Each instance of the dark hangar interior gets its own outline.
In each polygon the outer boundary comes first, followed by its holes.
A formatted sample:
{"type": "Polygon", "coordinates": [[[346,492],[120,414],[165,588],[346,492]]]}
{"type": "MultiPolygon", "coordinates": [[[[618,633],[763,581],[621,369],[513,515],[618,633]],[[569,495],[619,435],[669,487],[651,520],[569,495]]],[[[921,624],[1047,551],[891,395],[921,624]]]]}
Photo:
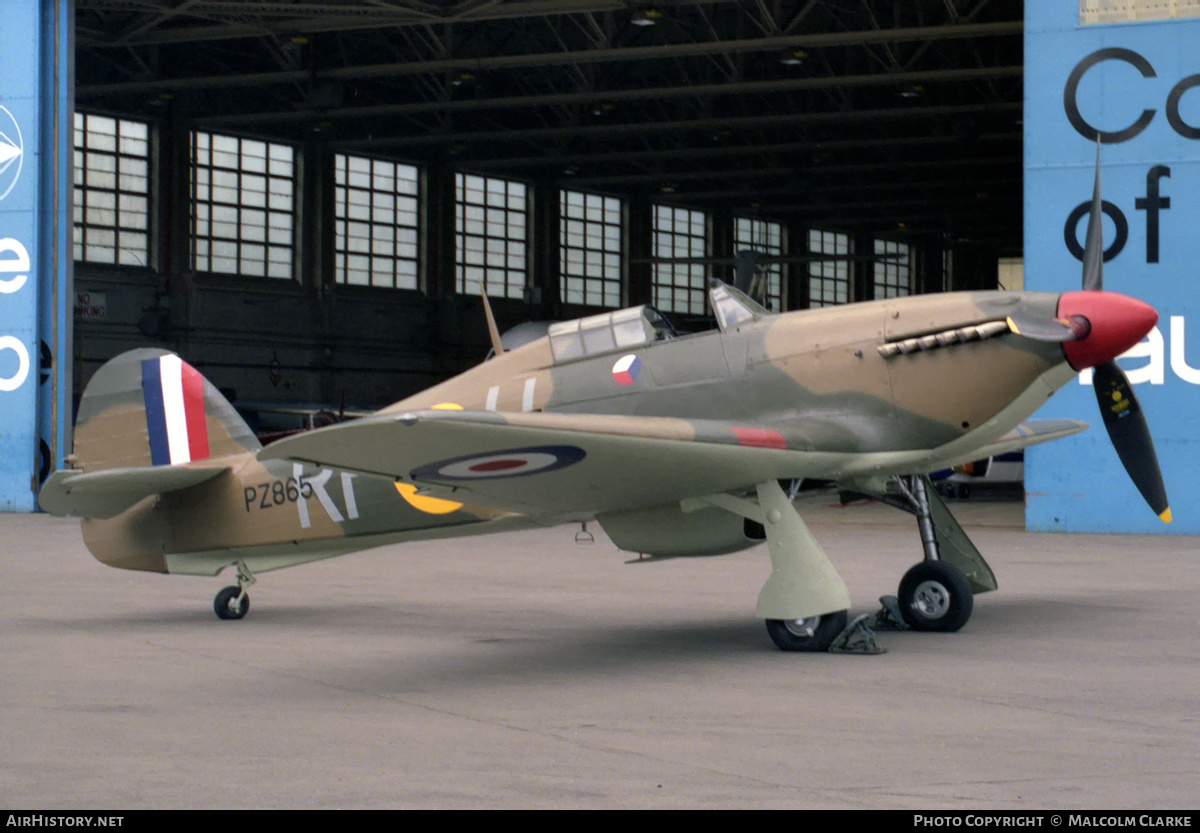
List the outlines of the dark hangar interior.
{"type": "Polygon", "coordinates": [[[76,0],[75,358],[75,395],[99,363],[129,347],[154,343],[178,351],[219,385],[247,400],[382,405],[479,362],[488,346],[479,294],[484,285],[503,328],[650,302],[683,329],[705,328],[704,283],[709,276],[731,280],[737,251],[760,250],[770,306],[790,310],[898,294],[995,287],[1000,259],[1020,257],[1022,245],[1022,4],[1014,0],[740,0],[648,3],[611,0],[325,0],[321,2],[222,0],[76,0]]]}

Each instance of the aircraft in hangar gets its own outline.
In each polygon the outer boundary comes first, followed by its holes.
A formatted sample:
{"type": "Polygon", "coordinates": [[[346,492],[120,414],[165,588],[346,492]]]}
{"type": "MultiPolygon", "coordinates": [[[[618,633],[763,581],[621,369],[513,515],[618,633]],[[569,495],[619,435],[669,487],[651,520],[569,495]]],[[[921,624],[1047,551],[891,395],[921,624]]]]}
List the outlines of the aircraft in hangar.
{"type": "Polygon", "coordinates": [[[1153,511],[1165,521],[1171,516],[1146,423],[1130,384],[1114,360],[1148,333],[1158,318],[1150,305],[1102,289],[1098,164],[1080,291],[1049,293],[981,291],[898,298],[773,315],[735,288],[713,280],[709,294],[717,329],[681,337],[648,305],[549,325],[546,334],[506,351],[487,310],[495,356],[460,375],[358,420],[302,433],[263,447],[218,390],[178,356],[156,348],[130,351],[103,365],[89,382],[79,409],[71,468],[52,474],[40,493],[41,505],[54,514],[81,516],[85,544],[97,559],[116,568],[211,576],[233,566],[238,583],[219,592],[213,606],[221,619],[240,619],[249,609],[247,590],[259,573],[386,544],[596,520],[620,549],[662,558],[730,553],[766,542],[773,569],[756,602],[772,639],[783,650],[825,650],[845,627],[850,598],[844,582],[795,509],[780,481],[828,480],[844,493],[880,497],[915,514],[924,556],[901,580],[897,599],[904,619],[917,630],[957,631],[971,615],[974,594],[997,587],[992,571],[931,486],[928,473],[1082,431],[1085,422],[1027,419],[1057,389],[1091,366],[1103,418],[1121,460],[1153,511]]]}

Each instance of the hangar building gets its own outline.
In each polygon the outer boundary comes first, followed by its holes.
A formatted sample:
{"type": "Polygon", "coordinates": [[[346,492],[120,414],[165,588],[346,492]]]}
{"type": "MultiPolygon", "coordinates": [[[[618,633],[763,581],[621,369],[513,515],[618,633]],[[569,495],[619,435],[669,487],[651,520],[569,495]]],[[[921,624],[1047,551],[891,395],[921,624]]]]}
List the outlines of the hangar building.
{"type": "MultiPolygon", "coordinates": [[[[1180,532],[1200,532],[1197,499],[1184,493],[1200,358],[1188,360],[1185,267],[1198,260],[1191,227],[1200,132],[1195,4],[1068,0],[1024,5],[1016,0],[758,0],[650,3],[621,0],[323,0],[295,3],[218,0],[43,0],[5,11],[14,55],[0,67],[0,392],[8,400],[0,466],[0,507],[33,510],[33,483],[64,462],[75,398],[97,366],[122,350],[152,343],[178,352],[241,402],[320,408],[381,406],[475,364],[488,349],[479,294],[487,291],[503,328],[650,302],[684,329],[706,329],[705,280],[731,277],[737,251],[761,251],[771,308],[789,310],[915,293],[1021,285],[1046,290],[1076,289],[1080,265],[1071,250],[1073,209],[1090,194],[1095,133],[1101,133],[1110,246],[1105,285],[1154,302],[1163,318],[1131,368],[1155,433],[1180,532]]],[[[1093,431],[1030,459],[1029,524],[1046,529],[1155,529],[1123,510],[1135,498],[1103,436],[1093,431]]],[[[1055,414],[1094,419],[1090,393],[1069,390],[1052,402],[1055,414]]]]}

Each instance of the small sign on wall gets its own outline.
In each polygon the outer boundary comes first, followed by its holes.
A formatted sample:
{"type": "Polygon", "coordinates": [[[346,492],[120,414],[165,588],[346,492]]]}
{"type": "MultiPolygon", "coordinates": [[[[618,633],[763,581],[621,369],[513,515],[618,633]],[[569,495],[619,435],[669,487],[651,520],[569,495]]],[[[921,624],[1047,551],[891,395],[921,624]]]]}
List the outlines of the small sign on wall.
{"type": "Polygon", "coordinates": [[[76,319],[82,321],[98,321],[105,320],[107,316],[107,308],[106,295],[102,293],[82,291],[76,293],[76,297],[74,309],[76,319]]]}

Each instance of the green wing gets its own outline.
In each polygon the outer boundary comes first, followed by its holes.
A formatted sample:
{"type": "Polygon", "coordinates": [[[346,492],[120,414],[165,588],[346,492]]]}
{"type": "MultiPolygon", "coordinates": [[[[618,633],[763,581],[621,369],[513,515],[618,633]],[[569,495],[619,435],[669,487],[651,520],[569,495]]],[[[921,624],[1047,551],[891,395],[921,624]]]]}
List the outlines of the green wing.
{"type": "MultiPolygon", "coordinates": [[[[257,453],[260,460],[281,459],[358,472],[417,484],[428,494],[474,505],[524,513],[579,517],[746,489],[768,480],[807,477],[833,480],[865,473],[885,474],[935,470],[946,466],[933,449],[864,453],[843,426],[823,420],[798,418],[773,426],[708,420],[580,414],[427,410],[384,414],[283,439],[257,453]]],[[[974,459],[1065,435],[1087,427],[1081,422],[1060,420],[1025,423],[969,457],[974,459]]]]}
{"type": "Polygon", "coordinates": [[[814,451],[810,437],[795,429],[786,436],[772,427],[656,417],[430,410],[378,416],[286,438],[259,451],[259,459],[283,459],[377,475],[417,484],[430,494],[482,506],[519,512],[584,515],[676,501],[685,498],[749,487],[766,480],[797,476],[833,469],[847,453],[814,451]]]}

